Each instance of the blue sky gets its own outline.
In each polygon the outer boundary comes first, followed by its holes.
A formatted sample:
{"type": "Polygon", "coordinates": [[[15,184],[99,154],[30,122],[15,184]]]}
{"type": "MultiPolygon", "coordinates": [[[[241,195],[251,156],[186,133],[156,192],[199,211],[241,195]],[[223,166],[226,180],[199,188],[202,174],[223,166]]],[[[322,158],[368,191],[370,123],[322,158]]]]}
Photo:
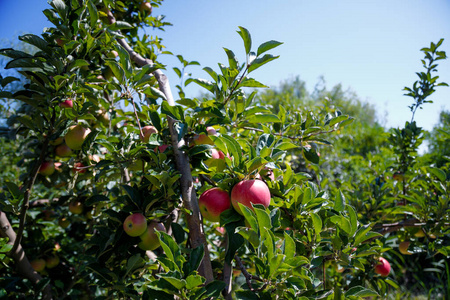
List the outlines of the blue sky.
{"type": "MultiPolygon", "coordinates": [[[[313,89],[320,76],[324,76],[328,89],[340,82],[345,89],[351,89],[363,100],[374,104],[378,111],[380,122],[387,127],[399,127],[412,117],[408,107],[412,101],[403,95],[403,86],[411,86],[416,79],[415,71],[422,71],[420,60],[423,56],[420,49],[442,38],[446,39],[441,48],[450,56],[450,0],[379,0],[375,1],[355,0],[323,0],[319,1],[289,0],[270,1],[240,0],[215,1],[205,0],[165,0],[161,8],[154,9],[154,14],[163,14],[174,26],[166,28],[165,32],[146,29],[147,33],[161,36],[168,50],[175,54],[181,54],[188,60],[195,60],[201,63],[201,67],[195,66],[187,70],[195,77],[209,78],[201,68],[207,66],[217,70],[217,62],[227,64],[227,59],[222,47],[232,49],[240,60],[244,59],[244,49],[240,37],[236,32],[239,26],[247,27],[253,38],[253,49],[266,40],[277,40],[285,44],[270,52],[281,56],[253,73],[253,77],[267,85],[275,87],[282,81],[298,76],[306,82],[309,90],[313,89]]],[[[41,33],[44,27],[49,25],[41,11],[49,6],[45,0],[0,0],[0,38],[12,39],[20,32],[41,33]]],[[[450,88],[441,87],[432,97],[434,104],[427,104],[415,114],[418,125],[430,130],[437,122],[440,109],[450,110],[450,88]]],[[[440,80],[450,84],[450,60],[439,62],[440,80]]],[[[163,56],[160,60],[172,67],[179,66],[175,57],[163,56]]],[[[195,97],[199,89],[193,85],[188,90],[188,96],[195,97]]],[[[178,81],[173,72],[167,71],[173,85],[178,81]]]]}

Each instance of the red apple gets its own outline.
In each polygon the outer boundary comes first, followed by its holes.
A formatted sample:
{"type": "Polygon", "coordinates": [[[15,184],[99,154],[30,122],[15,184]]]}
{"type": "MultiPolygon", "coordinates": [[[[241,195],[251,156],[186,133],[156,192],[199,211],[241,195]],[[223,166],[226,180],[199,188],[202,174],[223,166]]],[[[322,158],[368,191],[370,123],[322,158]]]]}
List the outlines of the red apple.
{"type": "Polygon", "coordinates": [[[55,166],[53,161],[44,161],[41,165],[38,172],[41,174],[45,176],[49,176],[53,174],[55,170],[55,166]]]}
{"type": "Polygon", "coordinates": [[[214,143],[210,137],[207,135],[217,136],[217,133],[214,127],[210,126],[206,128],[208,135],[202,134],[198,135],[198,134],[194,136],[194,143],[195,145],[199,145],[206,144],[213,145],[214,143]]]}
{"type": "Polygon", "coordinates": [[[51,256],[46,259],[46,267],[49,269],[56,267],[59,263],[60,261],[59,257],[55,255],[51,256]]]}
{"type": "Polygon", "coordinates": [[[160,245],[160,242],[155,232],[156,231],[161,231],[165,232],[165,228],[163,224],[155,221],[151,221],[148,225],[146,230],[141,236],[140,234],[141,242],[137,246],[143,250],[153,250],[157,249],[160,245]]]}
{"type": "Polygon", "coordinates": [[[275,179],[274,174],[272,169],[266,167],[265,169],[264,167],[264,169],[260,171],[260,175],[261,175],[263,179],[267,180],[270,179],[272,181],[276,180],[275,179]]]}
{"type": "Polygon", "coordinates": [[[65,144],[61,144],[55,148],[55,154],[60,157],[67,157],[71,155],[73,153],[71,148],[69,147],[65,144]]]}
{"type": "Polygon", "coordinates": [[[123,224],[123,228],[126,233],[130,236],[135,237],[142,235],[145,232],[147,228],[147,221],[145,217],[142,213],[135,213],[133,214],[128,216],[125,220],[123,224]]]}
{"type": "Polygon", "coordinates": [[[215,149],[211,149],[211,157],[214,159],[224,159],[225,157],[224,153],[222,151],[215,149]]]}
{"type": "Polygon", "coordinates": [[[67,99],[69,100],[66,100],[62,102],[59,103],[59,106],[63,108],[72,108],[73,106],[73,101],[71,99],[67,99]]]}
{"type": "Polygon", "coordinates": [[[74,214],[81,214],[83,212],[84,206],[82,202],[76,200],[69,202],[69,211],[74,214]]]}
{"type": "Polygon", "coordinates": [[[203,192],[198,201],[200,211],[204,219],[213,222],[220,222],[220,214],[231,207],[231,203],[230,198],[228,192],[219,188],[215,187],[203,192]]]}
{"type": "Polygon", "coordinates": [[[40,258],[39,259],[35,259],[30,262],[31,265],[35,271],[40,272],[44,271],[44,270],[46,266],[46,261],[44,259],[40,258]]]}
{"type": "Polygon", "coordinates": [[[150,126],[144,126],[142,129],[143,138],[141,135],[140,137],[143,142],[148,143],[150,136],[154,133],[158,133],[158,131],[154,126],[148,125],[150,126]]]}
{"type": "Polygon", "coordinates": [[[80,150],[87,136],[91,131],[89,128],[84,128],[82,125],[78,124],[79,125],[74,125],[70,127],[65,137],[65,140],[66,144],[70,149],[75,150],[80,150]]]}
{"type": "Polygon", "coordinates": [[[239,214],[243,214],[240,209],[238,203],[239,203],[252,209],[252,204],[261,204],[266,207],[269,207],[271,197],[269,188],[263,181],[255,179],[256,180],[245,180],[238,183],[233,187],[231,194],[231,201],[234,208],[239,214]]]}
{"type": "Polygon", "coordinates": [[[148,12],[148,14],[151,14],[152,10],[152,7],[150,3],[145,1],[141,3],[139,8],[141,12],[148,12]]]}
{"type": "Polygon", "coordinates": [[[398,171],[393,174],[393,179],[397,181],[403,181],[404,177],[404,174],[402,172],[398,171]]]}
{"type": "Polygon", "coordinates": [[[376,266],[375,267],[375,273],[379,274],[384,277],[388,276],[390,272],[391,268],[390,264],[385,258],[381,257],[380,257],[378,262],[376,266]]]}
{"type": "Polygon", "coordinates": [[[84,164],[80,162],[76,162],[75,164],[74,162],[74,168],[72,170],[73,172],[77,172],[83,174],[81,173],[86,173],[87,171],[87,169],[86,169],[84,164]]]}
{"type": "Polygon", "coordinates": [[[56,38],[56,42],[58,46],[63,47],[65,43],[62,39],[58,38],[57,40],[56,38]]]}

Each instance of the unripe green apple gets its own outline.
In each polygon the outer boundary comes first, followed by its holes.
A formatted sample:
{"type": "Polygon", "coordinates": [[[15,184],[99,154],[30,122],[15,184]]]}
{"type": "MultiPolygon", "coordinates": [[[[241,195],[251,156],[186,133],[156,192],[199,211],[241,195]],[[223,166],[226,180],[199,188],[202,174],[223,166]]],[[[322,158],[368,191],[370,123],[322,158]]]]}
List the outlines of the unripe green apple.
{"type": "Polygon", "coordinates": [[[54,173],[55,169],[55,166],[53,161],[44,161],[41,165],[38,172],[43,175],[46,176],[50,176],[54,173]]]}
{"type": "Polygon", "coordinates": [[[65,144],[59,144],[55,149],[55,154],[60,157],[66,157],[70,156],[73,152],[72,149],[65,144]]]}
{"type": "Polygon", "coordinates": [[[32,267],[36,272],[40,272],[44,271],[44,270],[46,266],[46,261],[44,259],[40,258],[39,258],[31,261],[30,263],[32,267]]]}
{"type": "Polygon", "coordinates": [[[160,245],[160,242],[155,232],[156,231],[161,231],[166,232],[165,228],[163,224],[155,221],[151,221],[148,225],[146,230],[141,236],[140,234],[141,241],[138,245],[139,248],[143,250],[153,250],[157,249],[160,245]]]}
{"type": "Polygon", "coordinates": [[[60,258],[56,255],[55,255],[48,257],[46,260],[46,267],[49,269],[51,269],[55,267],[60,263],[60,258]]]}
{"type": "Polygon", "coordinates": [[[74,200],[69,203],[69,211],[74,214],[81,214],[83,212],[84,206],[82,202],[75,200],[74,200]]]}
{"type": "Polygon", "coordinates": [[[65,137],[65,140],[66,144],[70,149],[75,150],[80,150],[87,136],[91,131],[89,128],[84,128],[82,125],[78,124],[79,125],[74,125],[70,127],[65,137]]]}
{"type": "Polygon", "coordinates": [[[427,236],[426,235],[422,228],[420,228],[414,235],[414,236],[419,238],[423,237],[427,236]]]}
{"type": "Polygon", "coordinates": [[[253,209],[252,204],[261,204],[265,207],[269,207],[271,197],[269,188],[264,182],[260,180],[255,179],[253,180],[244,180],[236,184],[233,188],[231,192],[231,201],[234,208],[239,214],[243,214],[238,204],[239,203],[252,209],[253,209]]]}
{"type": "Polygon", "coordinates": [[[158,131],[155,126],[148,125],[143,127],[142,130],[143,138],[141,135],[140,137],[143,142],[148,143],[150,138],[151,134],[156,133],[158,133],[158,131]]]}
{"type": "Polygon", "coordinates": [[[64,229],[68,227],[70,225],[70,221],[67,218],[63,217],[61,218],[60,218],[58,222],[59,226],[60,226],[64,229]]]}
{"type": "Polygon", "coordinates": [[[128,216],[125,220],[123,224],[123,228],[124,230],[129,236],[136,237],[141,235],[146,231],[147,227],[147,222],[145,216],[141,213],[135,213],[133,214],[128,216]]]}
{"type": "Polygon", "coordinates": [[[400,253],[404,254],[405,255],[411,255],[414,254],[408,251],[408,246],[409,248],[410,242],[408,241],[404,241],[399,244],[399,249],[400,253]]]}
{"type": "Polygon", "coordinates": [[[220,222],[220,214],[231,207],[230,197],[227,191],[221,189],[216,187],[203,192],[198,201],[200,211],[204,219],[213,222],[220,222]]]}
{"type": "Polygon", "coordinates": [[[388,276],[390,272],[391,268],[390,264],[385,258],[381,257],[380,257],[377,264],[374,269],[375,269],[375,273],[379,274],[384,277],[388,276]]]}

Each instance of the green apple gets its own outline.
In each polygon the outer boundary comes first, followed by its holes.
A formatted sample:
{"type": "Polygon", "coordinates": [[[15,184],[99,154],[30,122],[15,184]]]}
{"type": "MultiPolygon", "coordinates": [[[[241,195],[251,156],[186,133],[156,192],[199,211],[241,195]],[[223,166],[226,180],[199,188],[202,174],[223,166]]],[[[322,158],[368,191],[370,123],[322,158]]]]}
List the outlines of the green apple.
{"type": "Polygon", "coordinates": [[[75,150],[80,150],[82,146],[83,143],[88,135],[91,131],[89,128],[84,128],[82,125],[78,124],[79,125],[74,125],[70,127],[66,135],[65,136],[65,140],[66,144],[70,149],[75,150]]]}
{"type": "Polygon", "coordinates": [[[128,216],[123,223],[123,228],[126,233],[130,236],[135,237],[142,235],[146,230],[147,228],[147,224],[146,217],[141,213],[135,213],[133,214],[128,216]]]}
{"type": "Polygon", "coordinates": [[[213,222],[220,222],[220,214],[227,209],[231,208],[231,204],[230,197],[227,191],[221,189],[216,187],[203,192],[198,201],[200,211],[204,219],[213,222]]]}
{"type": "Polygon", "coordinates": [[[65,144],[59,144],[55,149],[55,154],[60,157],[66,157],[70,156],[73,152],[71,148],[65,144]]]}
{"type": "Polygon", "coordinates": [[[83,211],[84,207],[83,203],[77,200],[74,200],[69,203],[69,211],[74,214],[81,214],[83,211]]]}
{"type": "Polygon", "coordinates": [[[255,179],[251,180],[244,180],[236,184],[233,188],[231,192],[231,201],[234,208],[238,213],[242,215],[242,213],[238,204],[240,203],[243,205],[253,209],[252,204],[261,204],[265,207],[269,206],[271,198],[270,191],[266,183],[260,180],[255,179]]]}
{"type": "Polygon", "coordinates": [[[60,226],[64,229],[68,227],[70,225],[70,221],[67,218],[63,217],[61,218],[60,218],[58,222],[59,226],[60,226]]]}
{"type": "Polygon", "coordinates": [[[60,258],[56,255],[55,255],[48,257],[46,260],[46,267],[49,269],[51,269],[55,267],[60,263],[60,258]]]}
{"type": "Polygon", "coordinates": [[[39,258],[31,261],[30,263],[32,267],[36,272],[40,272],[44,271],[44,270],[46,266],[46,261],[44,259],[40,258],[39,258]]]}
{"type": "Polygon", "coordinates": [[[146,230],[141,236],[140,234],[141,241],[138,245],[139,248],[143,250],[153,250],[157,249],[160,245],[160,242],[155,232],[156,231],[161,231],[166,232],[165,228],[163,224],[155,221],[151,221],[148,225],[146,230]]]}

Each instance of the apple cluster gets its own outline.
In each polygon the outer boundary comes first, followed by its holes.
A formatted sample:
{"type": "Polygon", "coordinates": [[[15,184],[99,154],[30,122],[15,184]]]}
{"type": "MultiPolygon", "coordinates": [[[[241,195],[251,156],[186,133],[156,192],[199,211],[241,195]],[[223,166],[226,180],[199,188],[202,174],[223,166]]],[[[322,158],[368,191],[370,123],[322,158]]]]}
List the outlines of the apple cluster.
{"type": "Polygon", "coordinates": [[[145,216],[141,213],[133,213],[127,217],[123,223],[123,229],[129,236],[134,237],[140,237],[141,241],[138,243],[138,247],[143,250],[155,250],[160,246],[160,242],[157,235],[155,231],[166,231],[164,225],[161,223],[153,220],[148,223],[145,216]]]}
{"type": "Polygon", "coordinates": [[[56,255],[51,255],[45,259],[43,258],[37,258],[31,261],[30,263],[33,269],[37,272],[43,272],[46,268],[49,269],[55,268],[60,262],[60,258],[56,255]]]}

